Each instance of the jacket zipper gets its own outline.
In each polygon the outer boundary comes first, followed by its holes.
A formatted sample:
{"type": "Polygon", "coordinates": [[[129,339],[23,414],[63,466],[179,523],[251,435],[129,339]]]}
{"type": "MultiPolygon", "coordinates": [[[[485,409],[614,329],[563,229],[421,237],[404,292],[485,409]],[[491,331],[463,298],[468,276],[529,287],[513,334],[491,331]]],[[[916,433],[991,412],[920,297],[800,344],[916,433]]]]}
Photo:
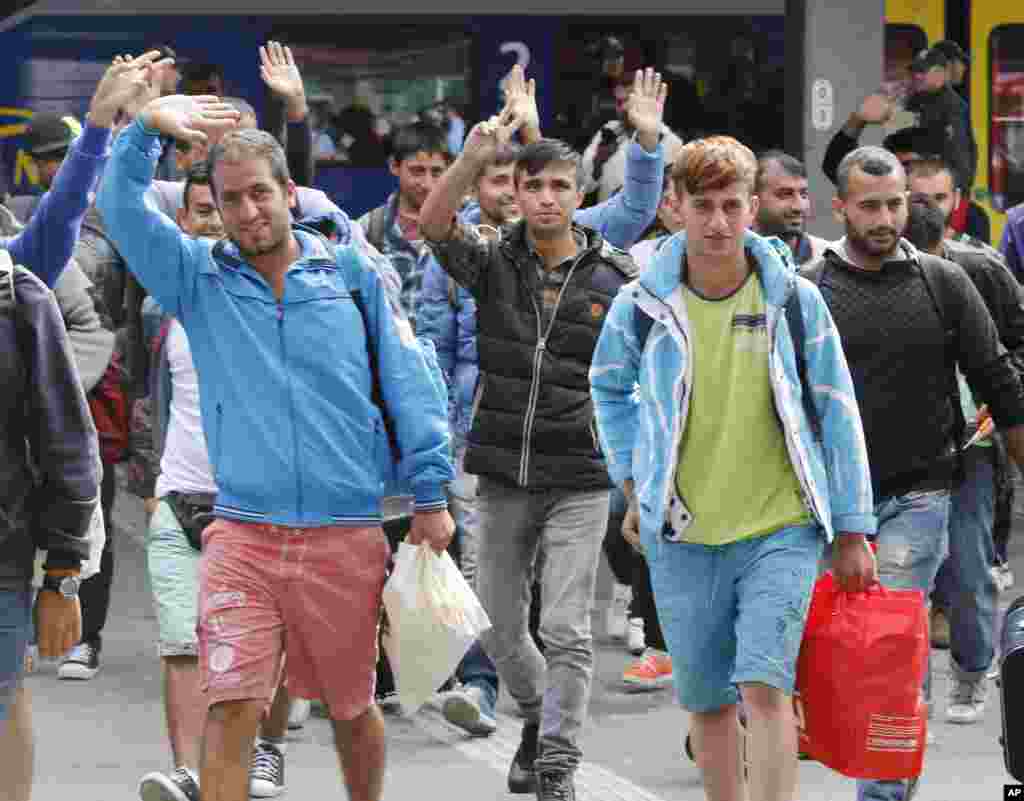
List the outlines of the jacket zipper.
{"type": "Polygon", "coordinates": [[[288,383],[289,403],[293,434],[293,456],[295,465],[296,485],[297,517],[300,522],[303,517],[303,506],[302,481],[299,456],[298,439],[298,427],[295,409],[294,392],[288,364],[288,354],[284,330],[284,305],[279,301],[277,310],[278,324],[283,360],[288,383]]]}
{"type": "Polygon", "coordinates": [[[216,413],[217,417],[216,424],[216,446],[214,458],[215,470],[215,479],[220,472],[221,474],[220,463],[220,459],[222,451],[222,429],[223,407],[221,402],[217,402],[216,407],[216,413]]]}
{"type": "Polygon", "coordinates": [[[536,314],[538,339],[534,354],[531,387],[523,428],[523,443],[520,462],[519,485],[525,487],[528,483],[529,456],[533,425],[539,393],[541,369],[547,339],[551,334],[562,298],[574,272],[587,251],[583,250],[574,260],[559,291],[546,332],[542,332],[541,312],[536,299],[536,293],[530,287],[530,295],[536,314]]]}
{"type": "MultiPolygon", "coordinates": [[[[677,424],[673,425],[671,444],[670,468],[667,474],[664,498],[665,509],[667,513],[675,485],[675,474],[678,466],[679,448],[680,441],[688,415],[692,381],[685,379],[682,395],[679,401],[681,413],[677,424]]],[[[692,373],[693,365],[692,343],[686,327],[680,322],[670,304],[664,301],[643,288],[645,292],[657,302],[666,308],[673,319],[685,343],[687,362],[692,373]]],[[[692,516],[684,498],[675,490],[680,496],[680,501],[683,505],[685,518],[688,522],[692,516]]]]}

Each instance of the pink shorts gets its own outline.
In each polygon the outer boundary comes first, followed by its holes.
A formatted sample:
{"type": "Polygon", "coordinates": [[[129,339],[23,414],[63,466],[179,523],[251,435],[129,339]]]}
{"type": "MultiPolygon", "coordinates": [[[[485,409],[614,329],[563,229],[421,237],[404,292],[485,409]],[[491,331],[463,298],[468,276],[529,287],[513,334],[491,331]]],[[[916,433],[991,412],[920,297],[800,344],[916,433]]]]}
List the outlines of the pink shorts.
{"type": "Polygon", "coordinates": [[[374,703],[378,628],[381,617],[381,596],[391,549],[381,527],[320,527],[303,529],[218,519],[205,530],[199,572],[198,642],[202,686],[209,706],[228,701],[256,699],[270,702],[277,687],[282,657],[287,650],[285,670],[291,696],[320,699],[328,706],[333,720],[352,720],[374,703]]]}

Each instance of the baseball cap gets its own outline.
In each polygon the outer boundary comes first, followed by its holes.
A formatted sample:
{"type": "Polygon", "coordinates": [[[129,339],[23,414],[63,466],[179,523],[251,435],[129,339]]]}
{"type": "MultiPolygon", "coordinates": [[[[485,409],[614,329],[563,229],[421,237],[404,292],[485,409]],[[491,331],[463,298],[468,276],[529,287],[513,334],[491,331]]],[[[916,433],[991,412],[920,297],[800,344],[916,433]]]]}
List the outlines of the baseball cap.
{"type": "Polygon", "coordinates": [[[959,61],[966,65],[970,65],[971,61],[969,55],[956,42],[947,39],[935,43],[931,48],[941,53],[951,62],[959,61]]]}
{"type": "Polygon", "coordinates": [[[36,112],[29,122],[25,137],[27,150],[33,156],[43,156],[50,153],[66,150],[82,131],[81,125],[74,116],[50,112],[36,112]]]}
{"type": "Polygon", "coordinates": [[[949,62],[946,56],[941,51],[931,48],[922,51],[916,55],[910,65],[910,73],[924,73],[929,71],[935,67],[941,67],[945,68],[949,62]]]}

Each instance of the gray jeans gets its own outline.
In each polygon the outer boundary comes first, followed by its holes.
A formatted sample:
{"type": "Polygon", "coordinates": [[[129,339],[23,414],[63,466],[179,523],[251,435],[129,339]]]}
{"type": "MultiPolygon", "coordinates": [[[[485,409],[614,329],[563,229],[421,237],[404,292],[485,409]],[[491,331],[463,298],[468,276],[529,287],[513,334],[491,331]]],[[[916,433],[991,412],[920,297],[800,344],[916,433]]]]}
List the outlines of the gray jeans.
{"type": "Polygon", "coordinates": [[[593,668],[591,619],[600,552],[609,513],[609,491],[532,490],[509,486],[481,475],[478,486],[479,540],[477,571],[477,593],[494,626],[481,637],[482,645],[497,667],[498,673],[530,722],[540,722],[540,752],[535,766],[573,770],[583,756],[578,742],[589,700],[593,668]],[[545,556],[541,580],[541,616],[539,632],[546,646],[543,656],[530,636],[528,622],[535,557],[542,546],[545,556]]]}

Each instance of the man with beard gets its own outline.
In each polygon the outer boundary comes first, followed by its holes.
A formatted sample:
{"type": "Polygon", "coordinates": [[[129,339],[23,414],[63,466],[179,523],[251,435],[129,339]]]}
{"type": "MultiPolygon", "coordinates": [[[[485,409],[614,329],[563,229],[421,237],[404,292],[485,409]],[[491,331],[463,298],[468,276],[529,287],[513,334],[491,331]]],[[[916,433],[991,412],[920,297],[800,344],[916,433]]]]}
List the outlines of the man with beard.
{"type": "Polygon", "coordinates": [[[258,723],[277,684],[286,639],[288,685],[298,697],[323,699],[332,720],[335,746],[352,801],[378,801],[382,792],[385,742],[382,717],[373,702],[378,625],[389,550],[381,525],[381,492],[393,452],[384,420],[390,419],[401,458],[401,474],[416,500],[409,542],[445,550],[453,530],[443,489],[455,477],[449,456],[446,410],[439,405],[426,358],[403,314],[390,300],[375,264],[354,244],[335,247],[318,235],[291,226],[290,204],[296,196],[282,148],[269,133],[232,130],[213,147],[209,160],[213,193],[228,240],[192,239],[143,199],[155,169],[160,135],[202,141],[205,131],[235,127],[239,111],[213,97],[172,96],[150,101],[117,140],[97,201],[112,238],[155,301],[181,323],[189,339],[199,381],[202,422],[218,491],[199,566],[198,645],[201,684],[208,707],[200,777],[204,801],[245,801],[249,796],[249,759],[258,723]],[[365,454],[379,455],[368,466],[365,454]]]}
{"type": "Polygon", "coordinates": [[[983,251],[987,257],[1003,263],[1004,258],[1000,252],[979,239],[966,233],[959,233],[953,225],[953,218],[955,211],[961,203],[962,193],[956,184],[953,168],[949,162],[940,156],[929,156],[907,164],[908,186],[911,194],[927,196],[942,212],[945,226],[943,239],[983,251]]]}
{"type": "MultiPolygon", "coordinates": [[[[1024,408],[1020,380],[982,298],[964,272],[933,256],[919,251],[900,235],[906,226],[908,211],[905,171],[894,154],[879,147],[860,147],[842,160],[837,173],[838,196],[832,201],[836,216],[845,223],[846,236],[826,249],[825,256],[802,273],[817,284],[834,318],[852,374],[866,438],[878,524],[876,543],[880,582],[887,587],[919,589],[930,596],[939,567],[947,554],[951,495],[959,471],[957,454],[962,441],[962,414],[957,396],[956,369],[962,371],[973,394],[985,400],[1015,462],[1024,464],[1024,408]]],[[[916,785],[917,781],[859,781],[858,798],[862,801],[907,801],[916,785]]],[[[925,695],[930,693],[930,679],[925,681],[925,695]]]]}
{"type": "Polygon", "coordinates": [[[807,172],[804,164],[793,156],[778,150],[764,152],[759,158],[755,192],[760,200],[754,230],[763,236],[777,236],[790,247],[797,265],[801,266],[821,257],[828,243],[823,239],[807,234],[805,229],[810,206],[807,172]]]}

